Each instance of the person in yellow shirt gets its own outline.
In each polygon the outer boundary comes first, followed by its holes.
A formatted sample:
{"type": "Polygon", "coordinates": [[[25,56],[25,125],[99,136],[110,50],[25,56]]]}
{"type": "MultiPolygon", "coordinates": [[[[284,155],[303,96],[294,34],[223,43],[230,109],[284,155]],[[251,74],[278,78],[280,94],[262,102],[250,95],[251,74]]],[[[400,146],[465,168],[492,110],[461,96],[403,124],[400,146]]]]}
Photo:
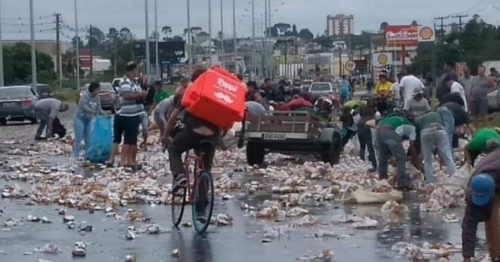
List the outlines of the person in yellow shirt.
{"type": "Polygon", "coordinates": [[[390,106],[388,103],[391,100],[392,96],[392,87],[393,83],[389,81],[389,78],[387,74],[383,73],[382,72],[379,76],[379,81],[375,88],[375,93],[374,91],[375,99],[375,103],[378,111],[383,114],[387,112],[388,111],[390,106]]]}

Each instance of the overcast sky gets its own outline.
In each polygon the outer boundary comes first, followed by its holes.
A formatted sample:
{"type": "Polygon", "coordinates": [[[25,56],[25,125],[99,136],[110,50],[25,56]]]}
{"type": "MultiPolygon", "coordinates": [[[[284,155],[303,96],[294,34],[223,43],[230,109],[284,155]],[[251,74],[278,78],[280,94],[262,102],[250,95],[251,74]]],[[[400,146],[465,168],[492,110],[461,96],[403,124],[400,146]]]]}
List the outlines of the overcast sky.
{"type": "MultiPolygon", "coordinates": [[[[432,25],[433,17],[467,13],[471,16],[476,13],[480,15],[488,22],[498,25],[500,21],[500,10],[489,7],[490,4],[500,8],[500,0],[425,0],[411,1],[375,0],[271,0],[273,12],[272,23],[281,22],[296,24],[298,29],[309,28],[314,34],[323,33],[326,28],[326,16],[342,13],[354,15],[355,30],[357,34],[362,30],[373,30],[378,28],[381,22],[385,21],[391,24],[410,24],[412,20],[417,20],[421,24],[432,25]]],[[[85,28],[91,24],[98,27],[106,33],[110,27],[122,28],[127,26],[137,37],[145,37],[145,7],[144,0],[78,0],[78,20],[80,28],[85,28]]],[[[67,40],[76,33],[71,29],[75,27],[74,0],[34,0],[34,9],[37,39],[55,39],[54,22],[53,14],[57,12],[61,14],[65,25],[63,29],[63,40],[67,40]]],[[[2,19],[2,39],[26,39],[30,38],[29,29],[29,0],[0,0],[1,4],[0,8],[2,19]]],[[[158,0],[158,24],[159,28],[167,25],[172,27],[175,34],[182,34],[183,29],[187,27],[187,13],[186,0],[158,0]]],[[[236,0],[236,13],[237,33],[238,37],[251,36],[251,0],[236,0]]],[[[191,0],[191,14],[192,26],[200,26],[208,32],[208,0],[191,0]]],[[[224,31],[227,36],[232,36],[232,0],[224,0],[224,31]]],[[[220,29],[220,0],[212,0],[212,28],[214,37],[220,29]]],[[[256,26],[259,30],[263,23],[261,19],[264,15],[264,0],[255,0],[255,8],[256,26]]],[[[150,31],[154,31],[154,0],[149,0],[150,22],[150,31]]],[[[445,23],[450,23],[459,19],[448,19],[445,23]]]]}

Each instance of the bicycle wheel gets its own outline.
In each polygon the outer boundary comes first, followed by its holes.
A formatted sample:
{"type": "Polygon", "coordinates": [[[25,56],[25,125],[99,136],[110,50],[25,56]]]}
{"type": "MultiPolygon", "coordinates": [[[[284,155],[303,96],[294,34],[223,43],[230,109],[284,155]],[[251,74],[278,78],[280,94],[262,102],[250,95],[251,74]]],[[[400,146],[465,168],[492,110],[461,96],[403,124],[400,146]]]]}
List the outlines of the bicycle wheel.
{"type": "Polygon", "coordinates": [[[179,188],[176,192],[172,191],[172,199],[171,208],[172,222],[175,227],[178,227],[182,219],[184,211],[186,204],[186,197],[187,187],[182,187],[184,188],[179,188]]]}
{"type": "Polygon", "coordinates": [[[214,189],[213,180],[211,174],[207,171],[202,171],[199,176],[195,189],[192,210],[193,225],[195,230],[198,234],[203,234],[207,229],[210,223],[213,210],[214,202],[214,189]]]}

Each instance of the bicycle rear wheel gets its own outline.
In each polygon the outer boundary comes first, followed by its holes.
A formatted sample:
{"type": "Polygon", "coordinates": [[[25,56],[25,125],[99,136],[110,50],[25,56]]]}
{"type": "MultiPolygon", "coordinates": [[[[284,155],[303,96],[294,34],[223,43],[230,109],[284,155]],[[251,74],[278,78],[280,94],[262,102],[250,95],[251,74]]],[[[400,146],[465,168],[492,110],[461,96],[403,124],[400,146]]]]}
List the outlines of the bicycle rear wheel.
{"type": "Polygon", "coordinates": [[[172,222],[175,227],[178,227],[181,222],[186,204],[186,197],[187,187],[181,187],[183,188],[179,188],[176,192],[172,191],[172,199],[171,208],[172,222]]]}
{"type": "Polygon", "coordinates": [[[214,202],[214,187],[213,180],[211,174],[207,171],[202,171],[199,176],[195,189],[192,210],[193,225],[195,230],[198,234],[203,234],[207,229],[210,223],[213,210],[214,202]]]}

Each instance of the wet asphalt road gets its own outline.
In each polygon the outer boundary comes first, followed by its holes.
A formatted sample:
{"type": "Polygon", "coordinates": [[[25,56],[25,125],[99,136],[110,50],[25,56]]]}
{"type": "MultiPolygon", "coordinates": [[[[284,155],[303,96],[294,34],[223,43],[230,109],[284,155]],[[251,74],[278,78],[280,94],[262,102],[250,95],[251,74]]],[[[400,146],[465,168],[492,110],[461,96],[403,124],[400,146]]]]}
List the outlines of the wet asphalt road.
{"type": "MultiPolygon", "coordinates": [[[[23,201],[0,199],[0,220],[24,218],[28,215],[45,216],[52,220],[52,224],[26,222],[22,225],[10,228],[0,227],[0,262],[28,262],[43,259],[54,262],[65,262],[74,260],[115,262],[124,261],[125,255],[134,255],[138,262],[183,261],[190,262],[195,261],[206,262],[245,261],[278,262],[293,261],[304,255],[315,255],[324,249],[331,249],[335,253],[333,261],[408,261],[389,249],[399,241],[418,243],[426,241],[433,244],[447,242],[454,244],[460,244],[460,223],[449,224],[442,222],[442,216],[446,213],[421,213],[418,209],[418,199],[410,194],[407,200],[410,211],[399,223],[387,223],[385,218],[381,217],[380,206],[352,207],[334,203],[311,209],[311,214],[319,218],[319,226],[298,228],[269,243],[262,243],[263,229],[268,226],[277,226],[287,224],[258,220],[247,216],[246,212],[240,209],[241,203],[259,204],[265,199],[271,199],[271,195],[254,196],[228,201],[217,201],[214,212],[228,214],[234,218],[234,225],[226,227],[210,227],[207,236],[197,236],[191,228],[172,229],[169,206],[138,206],[133,208],[141,210],[167,232],[157,235],[140,234],[135,240],[125,240],[126,228],[134,223],[107,218],[102,212],[91,213],[69,209],[68,214],[75,216],[77,222],[85,221],[93,227],[93,232],[80,232],[69,229],[63,224],[61,216],[57,214],[57,206],[29,206],[23,201]],[[334,225],[328,222],[332,215],[342,213],[369,216],[379,220],[379,227],[375,230],[355,230],[346,225],[334,225]],[[72,245],[78,241],[92,243],[87,249],[87,257],[82,259],[71,258],[72,245]],[[64,251],[56,255],[37,253],[25,253],[49,243],[55,244],[64,251]],[[350,237],[313,238],[306,237],[320,230],[328,230],[339,236],[348,235],[350,237]],[[170,256],[175,248],[181,252],[178,258],[170,256]]],[[[0,141],[20,140],[27,144],[32,143],[36,125],[21,124],[0,127],[0,141]]],[[[66,112],[61,118],[67,128],[71,129],[71,112],[66,112]]],[[[457,214],[461,219],[463,209],[452,209],[444,212],[457,214]]],[[[189,209],[184,215],[184,221],[190,221],[191,213],[189,209]]],[[[484,240],[484,227],[480,226],[478,236],[484,240]]],[[[455,254],[451,261],[462,261],[460,254],[455,254]]],[[[0,151],[9,147],[9,145],[0,145],[0,151]]],[[[0,188],[5,185],[6,181],[0,181],[0,188]]]]}
{"type": "MultiPolygon", "coordinates": [[[[197,236],[191,228],[174,229],[170,224],[170,206],[139,206],[131,208],[141,210],[166,232],[158,235],[139,234],[135,240],[125,240],[127,226],[134,225],[139,228],[144,223],[134,223],[107,217],[103,212],[90,213],[69,208],[67,214],[74,215],[77,224],[82,221],[93,226],[93,232],[79,232],[75,229],[68,229],[57,211],[57,206],[27,206],[25,201],[1,200],[0,206],[3,211],[2,220],[7,218],[20,219],[30,215],[45,216],[51,220],[52,224],[26,222],[22,225],[8,228],[2,227],[0,233],[0,261],[5,262],[35,261],[45,259],[54,262],[61,262],[77,260],[71,256],[72,245],[78,241],[89,243],[87,257],[79,260],[116,262],[123,261],[126,255],[134,255],[138,261],[150,262],[171,261],[207,261],[261,261],[278,262],[293,261],[306,254],[315,255],[324,249],[330,249],[335,252],[334,261],[408,261],[389,249],[399,241],[417,243],[460,243],[460,223],[442,223],[442,213],[420,213],[414,194],[409,194],[408,200],[410,211],[407,215],[400,218],[402,222],[386,222],[387,218],[381,217],[380,206],[345,206],[333,203],[320,207],[310,209],[312,215],[318,218],[319,222],[317,226],[296,228],[270,243],[262,243],[264,228],[270,226],[283,226],[292,219],[281,223],[270,221],[257,220],[247,216],[246,212],[240,209],[241,203],[258,204],[272,195],[260,195],[227,201],[217,200],[214,213],[230,214],[234,219],[234,225],[225,227],[210,227],[206,236],[197,236]],[[380,222],[378,229],[368,230],[351,229],[347,224],[335,225],[329,222],[333,214],[353,214],[375,218],[380,222]],[[56,255],[39,253],[25,254],[49,243],[55,244],[64,251],[56,255]],[[321,230],[326,230],[340,237],[322,238],[311,238],[310,235],[321,230]],[[170,255],[174,249],[180,250],[180,257],[175,258],[170,255]]],[[[191,213],[189,209],[184,215],[184,221],[191,221],[191,213]]],[[[461,255],[456,253],[451,261],[461,261],[461,255]]],[[[484,240],[483,227],[479,227],[479,237],[484,240]]],[[[461,209],[447,211],[461,216],[461,209]]],[[[1,187],[5,182],[0,182],[1,187]]]]}

